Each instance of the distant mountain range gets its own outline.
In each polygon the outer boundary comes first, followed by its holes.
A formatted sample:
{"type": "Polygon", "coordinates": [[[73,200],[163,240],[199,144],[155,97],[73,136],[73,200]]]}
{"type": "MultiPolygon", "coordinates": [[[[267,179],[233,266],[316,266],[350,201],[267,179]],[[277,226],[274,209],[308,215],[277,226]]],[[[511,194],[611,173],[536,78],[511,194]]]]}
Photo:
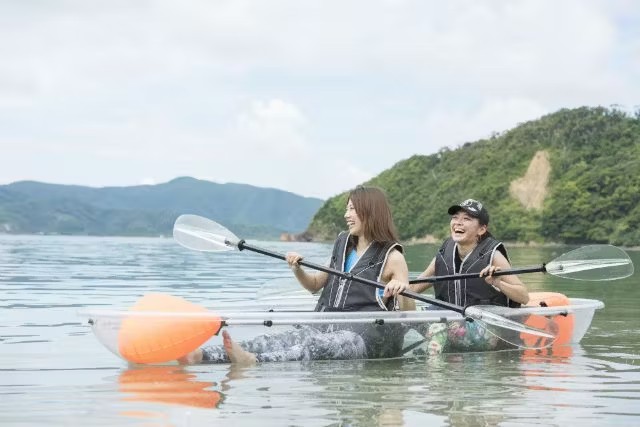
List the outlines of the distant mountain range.
{"type": "Polygon", "coordinates": [[[270,238],[279,237],[281,233],[298,233],[305,229],[323,202],[321,199],[305,197],[280,190],[240,184],[220,184],[187,177],[181,177],[164,184],[123,187],[96,188],[72,185],[62,185],[25,181],[0,186],[0,233],[104,235],[170,235],[174,221],[179,215],[188,213],[205,216],[223,225],[240,237],[257,238],[270,238]]]}
{"type": "MultiPolygon", "coordinates": [[[[519,242],[604,243],[640,247],[640,109],[631,115],[613,108],[583,108],[561,110],[482,140],[467,143],[453,150],[445,148],[431,155],[416,155],[401,161],[368,182],[387,191],[401,240],[437,241],[448,235],[449,217],[446,213],[448,206],[468,198],[477,198],[487,205],[491,215],[490,230],[500,239],[519,242]]],[[[285,232],[290,239],[332,240],[344,226],[343,214],[349,193],[338,194],[325,202],[316,198],[307,198],[283,191],[240,184],[221,184],[189,178],[178,178],[164,184],[127,187],[96,188],[47,184],[27,181],[0,186],[0,233],[84,234],[89,235],[170,235],[174,221],[180,214],[189,213],[201,215],[219,222],[241,238],[278,238],[285,232]]]]}

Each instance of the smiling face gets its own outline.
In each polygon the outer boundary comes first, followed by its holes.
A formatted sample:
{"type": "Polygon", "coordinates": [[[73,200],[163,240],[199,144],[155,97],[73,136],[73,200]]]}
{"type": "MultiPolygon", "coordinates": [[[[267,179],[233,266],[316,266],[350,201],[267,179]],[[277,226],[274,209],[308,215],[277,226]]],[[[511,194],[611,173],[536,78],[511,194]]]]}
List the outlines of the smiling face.
{"type": "Polygon", "coordinates": [[[363,223],[356,211],[351,199],[349,199],[344,216],[350,234],[354,236],[361,236],[364,230],[363,223]]]}
{"type": "Polygon", "coordinates": [[[460,209],[451,216],[450,225],[451,238],[456,242],[463,245],[470,244],[474,244],[478,242],[480,237],[487,232],[487,225],[481,225],[479,220],[465,211],[460,209]]]}

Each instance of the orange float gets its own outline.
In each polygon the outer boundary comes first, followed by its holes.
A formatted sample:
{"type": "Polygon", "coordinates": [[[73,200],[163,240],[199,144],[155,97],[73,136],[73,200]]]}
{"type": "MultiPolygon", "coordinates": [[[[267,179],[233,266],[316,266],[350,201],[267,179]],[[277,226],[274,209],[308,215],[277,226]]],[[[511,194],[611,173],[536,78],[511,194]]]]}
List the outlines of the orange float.
{"type": "Polygon", "coordinates": [[[197,348],[218,332],[222,326],[222,320],[217,317],[191,317],[163,316],[162,313],[207,313],[206,309],[178,297],[164,294],[147,294],[138,301],[129,311],[134,312],[159,312],[158,316],[138,316],[134,315],[126,316],[122,321],[118,336],[118,349],[121,356],[129,362],[141,364],[163,363],[175,360],[186,355],[197,348]]]}
{"type": "MultiPolygon", "coordinates": [[[[571,342],[574,326],[574,314],[568,314],[567,315],[559,314],[550,317],[539,315],[530,315],[524,323],[528,326],[546,331],[555,334],[556,338],[551,347],[551,353],[554,355],[571,355],[571,347],[565,346],[571,342]]],[[[529,302],[526,306],[537,307],[551,307],[566,306],[570,305],[570,301],[564,294],[552,292],[533,292],[529,294],[529,302]]],[[[532,347],[539,343],[537,341],[544,338],[535,337],[528,334],[521,334],[521,338],[526,346],[532,347]]]]}

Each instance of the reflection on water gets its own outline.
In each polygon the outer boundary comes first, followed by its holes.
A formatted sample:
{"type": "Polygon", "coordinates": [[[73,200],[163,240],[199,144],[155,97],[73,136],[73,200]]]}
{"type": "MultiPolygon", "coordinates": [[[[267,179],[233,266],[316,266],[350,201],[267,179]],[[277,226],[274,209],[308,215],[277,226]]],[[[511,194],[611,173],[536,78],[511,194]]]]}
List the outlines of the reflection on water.
{"type": "Polygon", "coordinates": [[[217,385],[213,382],[198,381],[195,375],[186,371],[182,367],[168,366],[144,366],[123,371],[118,378],[119,388],[125,395],[124,400],[129,401],[142,401],[175,404],[205,408],[216,408],[222,400],[223,396],[221,392],[210,389],[217,385]]]}
{"type": "MultiPolygon", "coordinates": [[[[577,282],[537,273],[520,276],[532,291],[562,292],[572,297],[604,300],[605,309],[596,312],[592,326],[580,345],[547,350],[457,354],[378,361],[331,361],[276,363],[241,368],[225,365],[138,367],[132,369],[97,342],[84,319],[76,315],[78,308],[126,308],[148,292],[165,292],[210,308],[253,303],[265,283],[269,283],[269,296],[277,295],[276,279],[292,274],[281,261],[253,254],[235,252],[210,254],[187,251],[168,239],[0,236],[0,425],[146,425],[256,425],[265,426],[386,425],[472,426],[483,425],[639,425],[640,421],[640,322],[637,303],[640,293],[637,275],[616,282],[577,282]]],[[[571,248],[511,248],[513,266],[537,265],[552,260],[571,248]]],[[[295,250],[306,255],[311,262],[325,263],[331,247],[312,243],[264,243],[268,248],[283,252],[295,250]]],[[[436,247],[424,245],[406,248],[412,275],[419,273],[435,253],[436,247]]],[[[636,265],[640,265],[640,252],[629,252],[636,265]]]]}

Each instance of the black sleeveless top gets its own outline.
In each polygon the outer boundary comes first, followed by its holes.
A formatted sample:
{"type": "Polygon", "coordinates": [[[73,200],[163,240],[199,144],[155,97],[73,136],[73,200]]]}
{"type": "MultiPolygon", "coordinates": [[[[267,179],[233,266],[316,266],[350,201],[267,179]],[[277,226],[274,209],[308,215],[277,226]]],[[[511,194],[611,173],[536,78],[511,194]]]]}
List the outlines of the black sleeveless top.
{"type": "MultiPolygon", "coordinates": [[[[366,311],[389,310],[395,309],[395,300],[391,298],[385,303],[378,288],[352,280],[344,279],[330,274],[328,280],[323,289],[317,304],[315,311],[366,311]]],[[[392,250],[397,249],[402,251],[402,246],[395,242],[384,244],[373,242],[351,269],[351,274],[362,278],[379,282],[387,260],[392,250]]],[[[346,254],[350,235],[346,232],[342,232],[335,241],[330,266],[330,267],[344,272],[344,265],[346,254]]]]}
{"type": "MultiPolygon", "coordinates": [[[[457,249],[457,244],[450,238],[444,241],[436,256],[435,270],[436,276],[466,273],[478,273],[484,268],[491,264],[495,251],[498,250],[508,259],[507,251],[503,244],[489,235],[479,243],[464,259],[460,260],[457,249]]],[[[461,306],[476,305],[494,305],[514,307],[520,307],[520,304],[510,299],[504,294],[487,283],[484,278],[478,278],[455,280],[434,283],[434,291],[436,298],[461,306]]]]}

